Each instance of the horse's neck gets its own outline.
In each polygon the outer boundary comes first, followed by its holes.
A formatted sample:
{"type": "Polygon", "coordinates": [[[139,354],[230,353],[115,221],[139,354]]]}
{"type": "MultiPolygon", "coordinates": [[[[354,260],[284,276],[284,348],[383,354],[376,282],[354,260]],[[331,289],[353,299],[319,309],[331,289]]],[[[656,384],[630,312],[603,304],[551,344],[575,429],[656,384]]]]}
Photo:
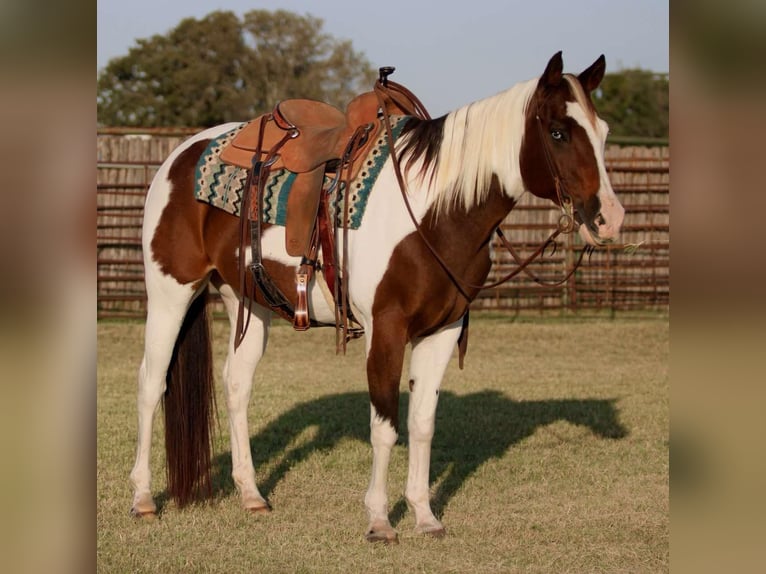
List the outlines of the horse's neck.
{"type": "Polygon", "coordinates": [[[484,200],[467,210],[461,207],[455,207],[447,212],[440,215],[431,221],[433,230],[440,236],[449,238],[448,242],[463,246],[465,253],[472,257],[487,245],[496,227],[503,221],[517,201],[508,195],[499,182],[498,177],[492,177],[488,192],[484,196],[484,200]]]}
{"type": "Polygon", "coordinates": [[[437,163],[434,167],[434,186],[437,206],[443,209],[456,202],[470,208],[486,201],[486,193],[490,191],[496,178],[510,197],[518,198],[523,191],[519,156],[525,128],[527,106],[535,87],[534,82],[523,82],[501,93],[470,104],[452,112],[445,117],[437,163]]]}

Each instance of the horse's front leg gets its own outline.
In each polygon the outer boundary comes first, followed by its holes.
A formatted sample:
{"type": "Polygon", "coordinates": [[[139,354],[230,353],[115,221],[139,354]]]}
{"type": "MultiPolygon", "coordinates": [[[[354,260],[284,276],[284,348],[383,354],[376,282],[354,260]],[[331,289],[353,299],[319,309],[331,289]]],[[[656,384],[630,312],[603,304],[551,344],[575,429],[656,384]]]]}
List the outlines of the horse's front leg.
{"type": "Polygon", "coordinates": [[[389,543],[398,541],[397,533],[391,526],[388,515],[387,478],[391,451],[397,439],[399,400],[399,384],[401,376],[406,338],[406,332],[400,321],[377,317],[368,343],[367,360],[367,372],[371,406],[371,441],[373,453],[372,476],[365,498],[365,504],[370,522],[366,534],[367,541],[382,541],[389,543]]]}
{"type": "Polygon", "coordinates": [[[410,394],[408,417],[409,443],[409,468],[405,496],[409,506],[415,513],[416,531],[438,537],[445,535],[445,529],[432,513],[429,498],[429,477],[431,446],[435,428],[435,415],[441,381],[460,333],[462,323],[462,319],[429,336],[413,341],[409,380],[410,394]]]}

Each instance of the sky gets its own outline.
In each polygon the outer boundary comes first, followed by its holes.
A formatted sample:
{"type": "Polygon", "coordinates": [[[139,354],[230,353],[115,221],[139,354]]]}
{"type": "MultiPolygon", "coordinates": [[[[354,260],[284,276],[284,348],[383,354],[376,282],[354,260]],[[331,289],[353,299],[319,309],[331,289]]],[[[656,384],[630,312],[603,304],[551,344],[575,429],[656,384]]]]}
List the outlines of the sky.
{"type": "Polygon", "coordinates": [[[166,33],[187,17],[200,18],[215,10],[229,10],[240,16],[253,9],[283,9],[300,14],[310,14],[324,21],[323,31],[338,39],[351,40],[354,49],[364,54],[374,67],[395,66],[397,72],[390,78],[412,89],[434,117],[506,89],[519,82],[539,76],[553,53],[563,50],[565,72],[580,73],[604,53],[608,72],[628,68],[639,68],[664,73],[669,71],[669,0],[388,0],[384,1],[350,0],[98,0],[97,12],[98,35],[97,70],[101,69],[113,58],[126,55],[137,39],[166,33]]]}

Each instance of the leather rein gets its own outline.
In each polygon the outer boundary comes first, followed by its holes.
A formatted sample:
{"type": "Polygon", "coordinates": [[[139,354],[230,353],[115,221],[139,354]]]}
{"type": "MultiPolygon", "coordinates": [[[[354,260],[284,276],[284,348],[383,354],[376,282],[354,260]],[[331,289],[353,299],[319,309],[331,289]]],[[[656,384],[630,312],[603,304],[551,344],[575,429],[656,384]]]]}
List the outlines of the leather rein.
{"type": "MultiPolygon", "coordinates": [[[[374,89],[383,113],[383,122],[385,129],[393,166],[405,206],[418,234],[434,258],[444,270],[461,294],[469,301],[473,299],[466,290],[479,290],[495,288],[505,283],[523,271],[536,283],[546,286],[559,286],[566,282],[579,267],[586,253],[592,253],[593,247],[585,246],[573,266],[562,279],[552,282],[542,280],[527,267],[543,253],[549,244],[556,246],[555,240],[561,233],[571,233],[576,228],[571,197],[565,192],[562,180],[547,144],[539,113],[536,117],[548,168],[553,178],[557,195],[562,212],[557,224],[557,228],[533,253],[523,260],[506,238],[499,226],[495,230],[502,244],[517,263],[517,268],[497,280],[479,285],[468,282],[458,276],[441,256],[426,236],[413,211],[407,195],[406,186],[399,159],[395,152],[393,133],[384,100],[385,96],[391,97],[391,93],[401,92],[415,98],[405,87],[388,80],[382,73],[380,78],[376,83],[374,89]]],[[[414,115],[420,119],[431,120],[430,116],[423,106],[419,106],[414,115]]]]}

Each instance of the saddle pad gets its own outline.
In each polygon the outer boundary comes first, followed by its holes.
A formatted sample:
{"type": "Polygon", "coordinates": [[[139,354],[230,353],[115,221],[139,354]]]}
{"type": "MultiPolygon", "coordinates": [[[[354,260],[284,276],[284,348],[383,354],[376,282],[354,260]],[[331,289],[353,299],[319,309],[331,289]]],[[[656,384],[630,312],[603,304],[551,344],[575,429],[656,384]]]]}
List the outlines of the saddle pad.
{"type": "MultiPolygon", "coordinates": [[[[247,178],[246,169],[224,163],[219,158],[221,150],[245,124],[243,124],[211,141],[201,156],[195,172],[195,198],[236,216],[240,215],[242,196],[247,178]]],[[[348,226],[352,230],[360,227],[371,189],[390,154],[385,130],[381,129],[377,135],[375,143],[363,160],[360,171],[350,185],[348,226]]],[[[262,222],[284,226],[286,222],[287,199],[296,177],[300,175],[281,168],[271,173],[265,185],[262,222]]],[[[336,224],[341,227],[345,186],[341,184],[334,191],[329,205],[336,215],[336,224]]],[[[392,131],[395,140],[399,137],[408,116],[391,116],[392,131]]],[[[323,190],[330,187],[333,178],[325,176],[323,190]]]]}
{"type": "Polygon", "coordinates": [[[202,154],[195,169],[195,186],[194,191],[196,199],[223,210],[239,217],[243,193],[247,179],[247,170],[224,163],[220,159],[220,153],[224,148],[247,123],[243,123],[235,128],[211,140],[202,154]]]}

